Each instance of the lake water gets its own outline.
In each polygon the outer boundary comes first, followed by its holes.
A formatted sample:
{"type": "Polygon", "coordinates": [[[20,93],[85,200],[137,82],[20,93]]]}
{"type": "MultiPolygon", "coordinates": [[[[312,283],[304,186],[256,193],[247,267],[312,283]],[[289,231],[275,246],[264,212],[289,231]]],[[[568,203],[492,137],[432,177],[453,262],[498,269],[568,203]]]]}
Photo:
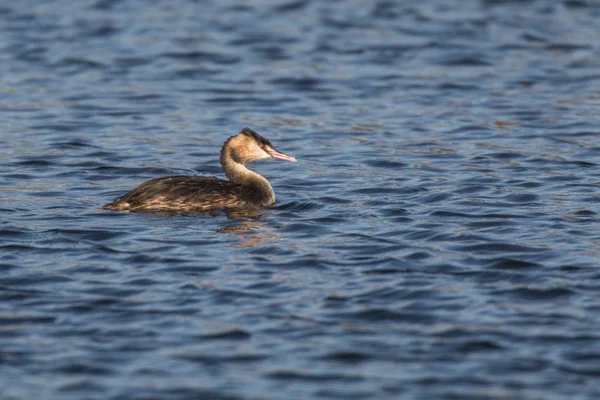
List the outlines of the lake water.
{"type": "Polygon", "coordinates": [[[600,1],[560,0],[288,1],[39,1],[27,0],[0,5],[0,385],[4,399],[600,399],[600,1]],[[218,160],[221,143],[247,125],[300,162],[259,161],[251,166],[269,178],[278,196],[277,206],[253,216],[207,214],[178,216],[108,212],[99,208],[149,178],[173,174],[222,175],[218,160]]]}

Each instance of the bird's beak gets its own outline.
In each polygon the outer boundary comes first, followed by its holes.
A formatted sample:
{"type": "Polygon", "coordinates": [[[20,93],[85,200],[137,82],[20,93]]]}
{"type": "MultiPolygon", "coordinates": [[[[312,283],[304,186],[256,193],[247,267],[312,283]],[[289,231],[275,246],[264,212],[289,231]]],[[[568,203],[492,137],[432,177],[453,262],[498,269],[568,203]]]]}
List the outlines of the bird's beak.
{"type": "Polygon", "coordinates": [[[295,158],[284,153],[279,152],[273,148],[269,147],[265,149],[265,150],[269,156],[275,159],[293,162],[298,162],[295,158]]]}

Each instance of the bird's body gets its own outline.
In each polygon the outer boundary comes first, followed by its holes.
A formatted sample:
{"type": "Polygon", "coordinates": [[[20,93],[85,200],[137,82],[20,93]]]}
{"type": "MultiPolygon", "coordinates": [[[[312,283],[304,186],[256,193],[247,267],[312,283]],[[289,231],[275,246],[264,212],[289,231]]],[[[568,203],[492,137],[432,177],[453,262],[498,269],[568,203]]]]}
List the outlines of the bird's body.
{"type": "Polygon", "coordinates": [[[245,128],[239,134],[228,139],[221,150],[221,164],[229,180],[225,180],[214,177],[194,176],[170,176],[151,179],[143,183],[125,195],[108,204],[104,205],[103,209],[119,211],[203,212],[223,208],[239,208],[268,206],[275,203],[275,194],[269,182],[259,174],[245,167],[246,163],[259,159],[272,158],[289,161],[296,161],[293,157],[289,156],[274,149],[270,142],[250,129],[245,128]]]}

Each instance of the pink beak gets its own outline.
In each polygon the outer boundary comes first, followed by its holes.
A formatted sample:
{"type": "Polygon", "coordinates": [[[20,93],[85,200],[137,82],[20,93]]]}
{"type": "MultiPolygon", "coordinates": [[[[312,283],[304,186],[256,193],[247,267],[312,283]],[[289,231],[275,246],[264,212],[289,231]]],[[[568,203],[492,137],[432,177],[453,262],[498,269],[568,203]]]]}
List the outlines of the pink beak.
{"type": "Polygon", "coordinates": [[[279,152],[273,148],[268,148],[264,150],[271,156],[271,157],[275,159],[293,162],[297,162],[297,160],[293,157],[283,153],[279,152]]]}

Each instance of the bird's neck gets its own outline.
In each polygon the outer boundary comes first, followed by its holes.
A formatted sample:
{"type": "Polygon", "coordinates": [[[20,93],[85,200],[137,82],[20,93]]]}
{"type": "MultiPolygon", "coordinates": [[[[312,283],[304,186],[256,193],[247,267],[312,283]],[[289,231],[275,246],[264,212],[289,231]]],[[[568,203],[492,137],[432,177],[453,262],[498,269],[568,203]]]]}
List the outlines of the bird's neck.
{"type": "Polygon", "coordinates": [[[275,194],[269,182],[261,175],[249,169],[243,164],[234,160],[231,156],[231,152],[224,149],[221,155],[221,165],[226,175],[230,182],[247,187],[250,195],[263,205],[269,205],[275,203],[275,194]]]}

